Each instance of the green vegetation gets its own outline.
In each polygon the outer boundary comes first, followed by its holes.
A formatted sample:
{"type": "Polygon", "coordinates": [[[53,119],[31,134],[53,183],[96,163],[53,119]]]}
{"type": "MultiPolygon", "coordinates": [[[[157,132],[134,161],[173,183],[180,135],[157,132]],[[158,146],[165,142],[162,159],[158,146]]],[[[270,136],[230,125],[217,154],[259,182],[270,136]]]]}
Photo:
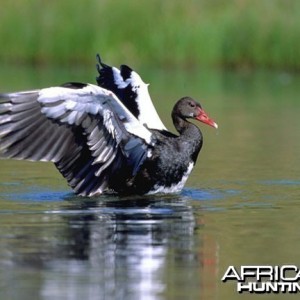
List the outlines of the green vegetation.
{"type": "Polygon", "coordinates": [[[300,0],[184,0],[150,0],[146,1],[134,0],[121,1],[97,0],[78,1],[74,0],[54,0],[50,1],[34,0],[3,0],[1,4],[0,17],[0,62],[32,64],[90,64],[95,62],[95,53],[101,52],[107,62],[126,62],[137,65],[160,65],[164,67],[188,67],[201,66],[232,67],[261,67],[294,70],[300,70],[300,0]]]}

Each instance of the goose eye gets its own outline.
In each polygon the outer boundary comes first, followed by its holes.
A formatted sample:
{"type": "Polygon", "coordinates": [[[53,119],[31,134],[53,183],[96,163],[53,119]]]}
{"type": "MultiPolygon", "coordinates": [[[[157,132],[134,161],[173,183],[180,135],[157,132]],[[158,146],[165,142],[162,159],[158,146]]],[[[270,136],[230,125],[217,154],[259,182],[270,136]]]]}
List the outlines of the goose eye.
{"type": "Polygon", "coordinates": [[[195,103],[191,102],[189,103],[190,107],[195,108],[196,104],[195,106],[195,103]]]}

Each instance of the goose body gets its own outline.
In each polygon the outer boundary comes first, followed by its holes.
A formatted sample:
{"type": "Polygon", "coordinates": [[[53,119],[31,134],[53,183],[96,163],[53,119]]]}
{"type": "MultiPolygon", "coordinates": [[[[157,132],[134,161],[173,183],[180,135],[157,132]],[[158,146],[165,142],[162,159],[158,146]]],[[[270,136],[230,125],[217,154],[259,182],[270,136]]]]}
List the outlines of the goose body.
{"type": "Polygon", "coordinates": [[[172,118],[179,135],[175,135],[166,130],[152,103],[147,86],[136,72],[126,66],[121,66],[120,70],[104,65],[98,57],[98,85],[79,83],[68,83],[61,86],[21,92],[0,94],[0,157],[24,160],[53,162],[75,192],[83,196],[94,196],[110,191],[121,194],[178,193],[183,187],[195,163],[202,146],[202,135],[199,128],[187,120],[193,118],[217,128],[216,123],[207,117],[199,103],[188,97],[181,98],[173,108],[172,118]]]}

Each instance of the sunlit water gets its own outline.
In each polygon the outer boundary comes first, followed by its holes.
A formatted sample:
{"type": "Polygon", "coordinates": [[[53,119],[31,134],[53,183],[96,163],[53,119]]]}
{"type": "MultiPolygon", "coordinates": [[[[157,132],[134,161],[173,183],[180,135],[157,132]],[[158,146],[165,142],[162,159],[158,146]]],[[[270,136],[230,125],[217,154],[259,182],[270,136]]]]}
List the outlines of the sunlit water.
{"type": "MultiPolygon", "coordinates": [[[[75,197],[60,175],[51,164],[0,160],[0,299],[222,299],[253,299],[254,295],[236,293],[234,282],[221,283],[221,279],[228,266],[300,264],[300,204],[300,160],[299,156],[300,144],[299,102],[300,80],[296,75],[264,73],[246,74],[222,73],[202,70],[191,73],[172,73],[155,70],[143,76],[151,85],[151,94],[165,123],[173,131],[169,116],[174,101],[181,96],[190,95],[199,99],[206,110],[219,124],[219,131],[201,126],[205,139],[198,163],[181,195],[123,198],[105,196],[92,199],[75,197]]],[[[94,75],[90,70],[23,70],[6,67],[0,74],[0,90],[4,92],[53,85],[70,80],[93,81],[94,75]]],[[[276,295],[276,299],[286,299],[289,295],[276,295]]],[[[275,299],[273,294],[265,295],[264,299],[275,299]]]]}

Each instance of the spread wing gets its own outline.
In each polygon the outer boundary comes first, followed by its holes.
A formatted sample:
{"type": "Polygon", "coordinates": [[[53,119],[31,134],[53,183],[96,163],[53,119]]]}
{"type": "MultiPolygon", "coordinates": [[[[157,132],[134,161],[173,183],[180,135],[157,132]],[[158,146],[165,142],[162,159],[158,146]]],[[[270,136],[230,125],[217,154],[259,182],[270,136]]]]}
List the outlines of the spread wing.
{"type": "Polygon", "coordinates": [[[123,103],[128,109],[141,123],[146,125],[149,128],[162,130],[166,130],[166,128],[159,117],[150,97],[148,90],[148,84],[144,83],[138,74],[126,65],[121,65],[120,70],[115,67],[111,67],[103,63],[99,55],[97,55],[98,64],[97,65],[97,69],[99,74],[96,78],[98,85],[113,92],[123,103]]]}
{"type": "Polygon", "coordinates": [[[71,83],[63,86],[31,91],[7,94],[0,94],[0,157],[7,158],[23,159],[35,161],[53,161],[67,181],[77,194],[90,196],[101,193],[109,187],[109,181],[117,170],[125,168],[133,177],[148,154],[148,148],[151,141],[151,134],[127,109],[112,92],[97,86],[86,84],[71,83]]]}

